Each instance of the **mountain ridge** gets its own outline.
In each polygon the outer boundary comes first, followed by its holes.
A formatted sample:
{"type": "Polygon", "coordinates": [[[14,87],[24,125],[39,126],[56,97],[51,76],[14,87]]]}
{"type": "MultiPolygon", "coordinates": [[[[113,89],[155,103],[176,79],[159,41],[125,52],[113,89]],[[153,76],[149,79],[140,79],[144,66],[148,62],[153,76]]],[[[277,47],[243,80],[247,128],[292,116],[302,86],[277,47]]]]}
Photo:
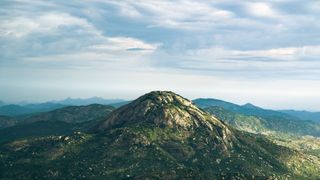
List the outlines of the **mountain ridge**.
{"type": "Polygon", "coordinates": [[[320,124],[320,112],[313,112],[302,110],[278,110],[281,112],[295,116],[301,119],[302,120],[310,120],[315,122],[319,122],[320,124]]]}
{"type": "Polygon", "coordinates": [[[194,99],[193,102],[197,105],[202,108],[206,108],[212,106],[219,106],[230,111],[241,113],[246,115],[250,115],[259,116],[267,118],[274,117],[280,117],[285,118],[294,119],[298,120],[298,118],[294,116],[284,113],[273,110],[265,109],[262,108],[249,103],[242,105],[240,105],[233,103],[217,99],[211,98],[197,98],[199,99],[194,99]]]}
{"type": "Polygon", "coordinates": [[[65,99],[61,100],[57,100],[49,101],[49,103],[54,103],[68,105],[75,105],[79,106],[84,105],[97,104],[108,105],[120,103],[124,102],[127,100],[119,99],[105,99],[101,97],[98,97],[94,96],[96,97],[86,98],[73,98],[69,97],[65,99]]]}

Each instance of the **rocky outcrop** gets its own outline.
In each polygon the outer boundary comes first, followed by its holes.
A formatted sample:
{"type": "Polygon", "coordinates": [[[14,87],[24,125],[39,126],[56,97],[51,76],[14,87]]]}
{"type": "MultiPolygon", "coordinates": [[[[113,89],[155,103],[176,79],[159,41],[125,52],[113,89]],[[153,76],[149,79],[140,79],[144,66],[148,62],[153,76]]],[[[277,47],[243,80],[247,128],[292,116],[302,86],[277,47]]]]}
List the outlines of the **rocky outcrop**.
{"type": "Polygon", "coordinates": [[[181,96],[169,91],[154,91],[140,97],[134,101],[112,112],[108,118],[100,123],[96,128],[97,131],[104,131],[113,128],[141,124],[150,124],[161,127],[171,128],[188,131],[191,133],[195,133],[197,131],[206,131],[208,135],[219,141],[223,142],[225,144],[225,148],[232,145],[231,140],[234,137],[228,127],[222,122],[196,106],[189,100],[184,98],[181,96]]]}

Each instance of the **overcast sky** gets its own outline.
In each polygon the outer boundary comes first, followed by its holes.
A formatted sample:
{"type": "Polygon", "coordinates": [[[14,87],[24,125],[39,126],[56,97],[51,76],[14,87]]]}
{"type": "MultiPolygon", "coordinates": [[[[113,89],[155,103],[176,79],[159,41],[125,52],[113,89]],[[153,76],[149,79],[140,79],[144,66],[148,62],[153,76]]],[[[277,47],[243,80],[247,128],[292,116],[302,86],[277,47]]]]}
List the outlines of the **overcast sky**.
{"type": "Polygon", "coordinates": [[[255,1],[221,0],[177,0],[173,1],[159,0],[83,0],[79,1],[65,0],[0,0],[0,99],[9,102],[26,100],[32,102],[37,102],[70,97],[84,97],[98,96],[106,98],[117,98],[132,99],[152,90],[171,90],[191,99],[199,97],[210,97],[222,99],[242,104],[248,102],[264,107],[281,109],[286,108],[320,110],[320,1],[282,0],[255,1]]]}

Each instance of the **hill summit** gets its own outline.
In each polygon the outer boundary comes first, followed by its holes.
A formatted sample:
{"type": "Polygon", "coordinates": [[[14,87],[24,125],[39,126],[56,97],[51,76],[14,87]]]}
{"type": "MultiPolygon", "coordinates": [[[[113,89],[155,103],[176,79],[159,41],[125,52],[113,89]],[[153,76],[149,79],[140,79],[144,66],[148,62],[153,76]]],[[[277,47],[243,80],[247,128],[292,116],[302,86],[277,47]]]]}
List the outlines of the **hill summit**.
{"type": "Polygon", "coordinates": [[[134,125],[144,123],[152,124],[161,127],[166,127],[170,128],[188,130],[203,129],[213,134],[227,143],[232,137],[232,133],[224,123],[212,116],[206,112],[201,110],[189,100],[181,96],[170,91],[153,91],[140,97],[134,101],[120,108],[112,113],[107,119],[97,126],[98,131],[121,126],[134,125]]]}
{"type": "Polygon", "coordinates": [[[161,126],[166,126],[172,128],[184,128],[186,129],[191,128],[195,128],[204,125],[208,128],[212,130],[214,126],[218,127],[222,129],[227,129],[225,125],[220,121],[207,113],[201,110],[193,104],[190,100],[186,99],[181,96],[169,91],[153,91],[140,97],[134,101],[120,108],[112,113],[99,127],[99,129],[104,129],[125,124],[142,123],[140,122],[151,123],[161,126]]]}

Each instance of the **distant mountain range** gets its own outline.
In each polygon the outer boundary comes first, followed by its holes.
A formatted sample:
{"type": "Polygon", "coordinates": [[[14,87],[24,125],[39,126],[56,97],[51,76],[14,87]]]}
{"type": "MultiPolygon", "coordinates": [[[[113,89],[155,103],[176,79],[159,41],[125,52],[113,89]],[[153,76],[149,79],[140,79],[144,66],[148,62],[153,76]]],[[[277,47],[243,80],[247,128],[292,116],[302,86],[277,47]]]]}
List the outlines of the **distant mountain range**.
{"type": "Polygon", "coordinates": [[[94,98],[82,99],[76,99],[68,98],[64,100],[56,101],[52,101],[44,103],[32,104],[20,105],[12,104],[0,106],[0,115],[7,116],[23,116],[37,113],[46,112],[68,106],[80,106],[93,104],[110,105],[114,107],[119,107],[123,105],[128,103],[130,101],[127,101],[119,99],[105,99],[97,97],[92,97],[94,98]]]}
{"type": "Polygon", "coordinates": [[[62,104],[48,103],[40,103],[42,104],[37,104],[19,105],[12,105],[14,104],[9,105],[5,105],[0,107],[0,115],[11,116],[15,116],[31,114],[36,113],[45,112],[60,108],[67,106],[62,104]]]}
{"type": "Polygon", "coordinates": [[[225,101],[220,100],[211,98],[199,98],[192,101],[201,108],[205,108],[213,106],[217,106],[222,107],[227,110],[234,112],[243,113],[241,114],[257,116],[268,118],[273,117],[281,117],[291,119],[297,119],[298,121],[298,118],[289,114],[272,110],[269,110],[258,107],[252,104],[248,103],[244,105],[239,105],[225,101]]]}
{"type": "Polygon", "coordinates": [[[60,104],[67,105],[71,105],[78,106],[82,105],[97,104],[108,105],[121,103],[126,102],[126,100],[118,99],[106,99],[99,97],[92,97],[90,98],[85,99],[77,98],[67,98],[63,100],[54,101],[50,101],[50,103],[60,104]]]}
{"type": "Polygon", "coordinates": [[[281,112],[292,115],[293,116],[300,118],[302,120],[309,120],[317,122],[320,122],[320,112],[313,112],[305,111],[289,110],[280,110],[280,112],[281,112]]]}

